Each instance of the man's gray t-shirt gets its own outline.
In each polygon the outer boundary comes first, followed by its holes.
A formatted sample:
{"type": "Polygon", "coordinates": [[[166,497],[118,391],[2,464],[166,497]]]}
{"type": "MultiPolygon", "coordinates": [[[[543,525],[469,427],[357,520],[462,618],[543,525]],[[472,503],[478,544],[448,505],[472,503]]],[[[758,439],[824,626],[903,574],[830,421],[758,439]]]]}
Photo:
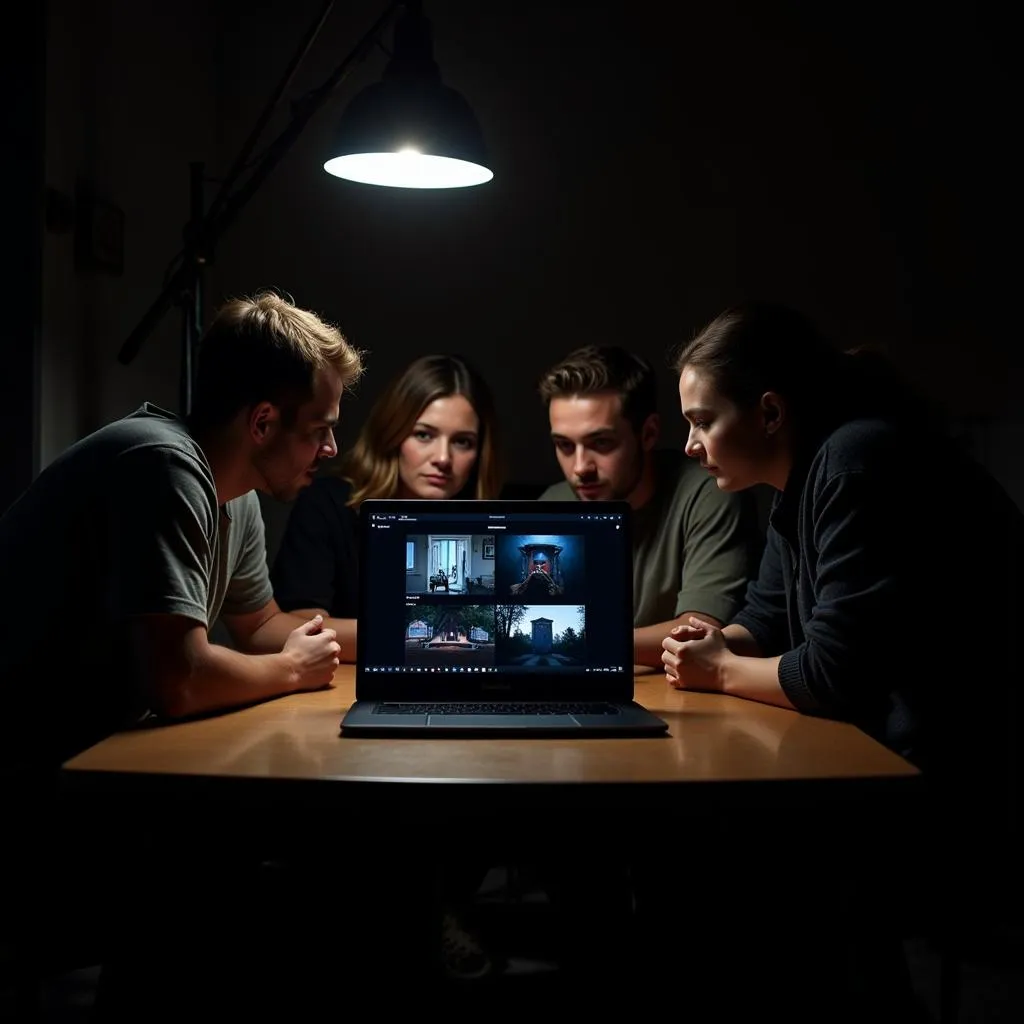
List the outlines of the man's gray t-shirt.
{"type": "Polygon", "coordinates": [[[178,614],[210,627],[221,613],[243,614],[264,607],[272,598],[265,554],[264,526],[254,491],[219,506],[212,472],[204,454],[178,417],[148,403],[135,412],[83,438],[47,467],[0,520],[0,566],[4,578],[0,593],[0,678],[6,694],[16,688],[31,706],[53,707],[55,718],[79,715],[81,728],[65,723],[77,735],[109,732],[144,710],[132,685],[127,621],[148,614],[178,614]]]}
{"type": "MultiPolygon", "coordinates": [[[[759,554],[756,504],[749,495],[722,492],[709,474],[680,451],[661,449],[654,452],[656,480],[654,497],[642,508],[633,512],[633,577],[634,627],[641,627],[673,619],[686,611],[701,612],[727,624],[740,607],[759,554]]],[[[545,489],[539,500],[573,500],[576,496],[567,480],[545,489]]]]}

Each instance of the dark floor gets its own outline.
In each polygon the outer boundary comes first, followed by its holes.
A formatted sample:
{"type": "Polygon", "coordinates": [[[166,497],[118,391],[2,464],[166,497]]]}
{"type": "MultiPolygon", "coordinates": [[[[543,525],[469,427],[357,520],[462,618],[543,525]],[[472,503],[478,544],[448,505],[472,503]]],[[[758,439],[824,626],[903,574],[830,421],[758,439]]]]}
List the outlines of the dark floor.
{"type": "MultiPolygon", "coordinates": [[[[1020,965],[969,964],[962,966],[962,994],[958,1022],[969,1024],[1020,1024],[1024,1019],[1024,970],[1020,965]]],[[[72,972],[53,982],[46,990],[42,1024],[88,1024],[99,969],[90,968],[72,972]]],[[[909,949],[917,990],[933,1020],[938,1021],[938,962],[934,954],[919,946],[910,945],[909,949]]],[[[526,997],[528,988],[532,996],[544,988],[551,969],[549,965],[526,960],[513,960],[500,985],[504,992],[517,987],[526,997]]],[[[497,985],[486,983],[497,1007],[507,1000],[497,985]]],[[[18,1024],[15,1019],[0,1011],[0,1019],[18,1024]]]]}
{"type": "MultiPolygon", "coordinates": [[[[538,996],[556,994],[568,999],[563,1005],[571,1006],[572,996],[559,988],[559,970],[544,946],[544,926],[534,926],[544,918],[544,898],[534,891],[515,895],[515,914],[502,916],[500,925],[509,963],[499,977],[477,982],[462,982],[450,989],[453,1003],[460,1001],[487,1015],[527,1011],[538,1005],[538,996]],[[518,935],[512,921],[528,922],[518,935]]],[[[1024,1024],[1024,933],[1010,933],[986,950],[970,952],[960,966],[960,1009],[955,1024],[1024,1024]]],[[[42,1013],[31,1024],[90,1024],[99,968],[85,968],[51,980],[43,992],[42,1013]]],[[[937,954],[922,941],[905,945],[915,989],[928,1017],[939,1022],[940,964],[937,954]]],[[[487,921],[487,907],[508,908],[509,897],[505,877],[493,872],[482,892],[483,922],[487,921]]],[[[30,1024],[24,1011],[17,1011],[8,993],[0,993],[0,1020],[6,1024],[30,1024]]],[[[396,964],[396,977],[401,977],[400,967],[396,964]]]]}

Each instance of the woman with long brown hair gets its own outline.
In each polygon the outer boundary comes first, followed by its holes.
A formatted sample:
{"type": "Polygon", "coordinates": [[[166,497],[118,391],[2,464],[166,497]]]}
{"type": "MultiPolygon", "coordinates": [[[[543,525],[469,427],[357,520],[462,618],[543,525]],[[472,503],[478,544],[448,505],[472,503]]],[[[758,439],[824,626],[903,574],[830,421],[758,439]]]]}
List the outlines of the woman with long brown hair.
{"type": "Polygon", "coordinates": [[[356,442],[335,471],[323,473],[301,493],[290,514],[272,572],[275,597],[282,608],[300,614],[300,609],[334,619],[343,661],[354,662],[356,650],[357,576],[356,519],[361,502],[369,498],[486,499],[497,497],[503,484],[493,399],[487,383],[465,358],[455,355],[433,354],[418,358],[392,379],[374,404],[356,442]]]}

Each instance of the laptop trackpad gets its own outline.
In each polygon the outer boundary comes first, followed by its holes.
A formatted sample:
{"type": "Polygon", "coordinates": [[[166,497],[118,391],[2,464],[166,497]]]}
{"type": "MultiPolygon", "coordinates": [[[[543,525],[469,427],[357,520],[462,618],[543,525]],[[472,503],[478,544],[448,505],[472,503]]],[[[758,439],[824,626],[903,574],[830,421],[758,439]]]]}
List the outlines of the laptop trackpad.
{"type": "Polygon", "coordinates": [[[427,717],[429,727],[452,729],[514,729],[519,732],[525,729],[545,729],[552,728],[567,729],[578,728],[579,724],[573,716],[567,714],[539,715],[506,714],[456,714],[452,715],[432,714],[427,717]]]}

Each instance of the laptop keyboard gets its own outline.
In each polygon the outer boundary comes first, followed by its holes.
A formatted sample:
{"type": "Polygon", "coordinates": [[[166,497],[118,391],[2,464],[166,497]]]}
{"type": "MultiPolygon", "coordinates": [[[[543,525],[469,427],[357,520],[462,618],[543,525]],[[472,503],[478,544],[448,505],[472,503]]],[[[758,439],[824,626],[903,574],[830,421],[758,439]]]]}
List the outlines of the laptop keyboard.
{"type": "Polygon", "coordinates": [[[619,707],[607,702],[513,702],[501,703],[443,702],[439,703],[383,702],[376,706],[375,713],[420,715],[498,714],[531,715],[614,715],[619,713],[619,707]]]}

